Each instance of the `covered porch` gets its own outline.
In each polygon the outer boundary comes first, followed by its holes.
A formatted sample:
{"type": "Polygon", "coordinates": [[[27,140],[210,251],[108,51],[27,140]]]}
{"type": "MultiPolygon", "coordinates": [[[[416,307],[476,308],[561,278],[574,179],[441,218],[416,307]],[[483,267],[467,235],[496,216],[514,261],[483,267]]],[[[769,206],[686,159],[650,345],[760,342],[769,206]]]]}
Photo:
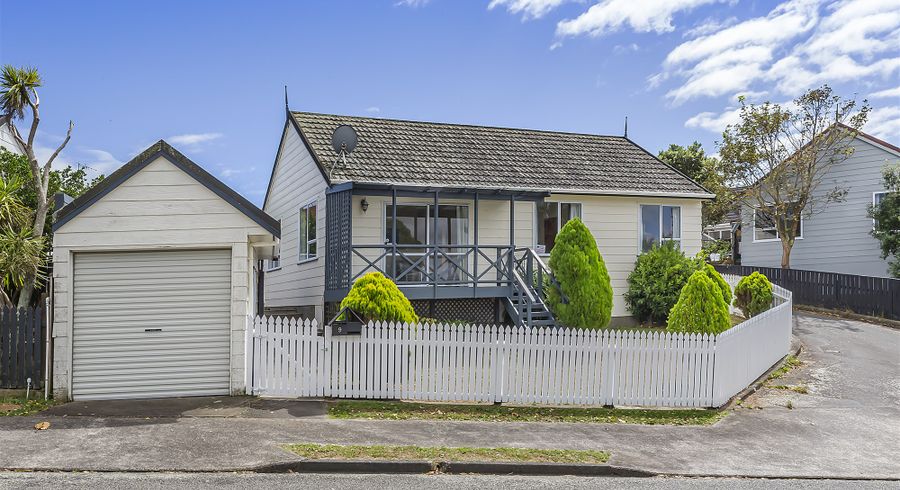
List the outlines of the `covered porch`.
{"type": "MultiPolygon", "coordinates": [[[[535,202],[542,202],[550,192],[377,184],[348,183],[335,186],[327,193],[325,273],[325,302],[341,301],[356,279],[369,272],[377,271],[392,279],[410,300],[473,298],[504,298],[516,294],[517,275],[530,279],[545,268],[531,248],[531,224],[535,202]]],[[[519,277],[519,282],[532,282],[519,277]]]]}

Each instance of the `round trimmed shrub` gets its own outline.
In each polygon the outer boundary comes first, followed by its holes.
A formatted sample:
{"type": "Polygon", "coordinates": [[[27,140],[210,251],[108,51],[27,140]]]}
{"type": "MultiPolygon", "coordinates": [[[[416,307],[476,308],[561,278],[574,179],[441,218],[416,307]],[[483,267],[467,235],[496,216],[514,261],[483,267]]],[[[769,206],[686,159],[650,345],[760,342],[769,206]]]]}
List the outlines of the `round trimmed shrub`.
{"type": "Polygon", "coordinates": [[[672,242],[665,242],[638,256],[634,269],[627,278],[628,288],[624,297],[627,306],[636,319],[643,323],[665,325],[670,311],[678,300],[681,291],[691,275],[698,270],[700,264],[698,260],[686,257],[672,242]]]}
{"type": "Polygon", "coordinates": [[[706,264],[703,268],[704,271],[711,280],[718,286],[722,293],[722,295],[726,305],[731,305],[732,301],[732,291],[730,286],[716,269],[710,264],[706,264]]]}
{"type": "Polygon", "coordinates": [[[698,270],[691,275],[681,292],[678,300],[669,315],[667,330],[673,332],[718,334],[731,327],[728,306],[725,302],[720,288],[707,274],[705,270],[698,270]]]}
{"type": "Polygon", "coordinates": [[[564,299],[555,287],[549,287],[547,295],[548,305],[559,323],[565,326],[583,328],[602,328],[608,325],[611,317],[613,294],[610,278],[594,237],[580,219],[574,217],[564,225],[558,234],[549,258],[549,267],[559,283],[564,299]]]}
{"type": "Polygon", "coordinates": [[[755,270],[753,273],[742,278],[735,287],[735,306],[742,310],[744,318],[749,318],[765,311],[769,308],[773,300],[772,285],[766,276],[755,270]]]}
{"type": "Polygon", "coordinates": [[[379,272],[372,272],[364,275],[355,281],[347,296],[342,300],[340,305],[341,309],[348,308],[355,312],[367,321],[387,321],[416,323],[418,318],[410,302],[400,290],[395,283],[379,272]]]}

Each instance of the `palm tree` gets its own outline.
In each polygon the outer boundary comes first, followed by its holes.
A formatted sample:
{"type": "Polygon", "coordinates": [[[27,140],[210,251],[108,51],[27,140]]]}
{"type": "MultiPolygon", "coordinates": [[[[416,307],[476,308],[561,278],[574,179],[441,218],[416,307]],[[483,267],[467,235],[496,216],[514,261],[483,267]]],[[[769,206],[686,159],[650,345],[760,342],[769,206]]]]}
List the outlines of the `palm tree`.
{"type": "Polygon", "coordinates": [[[28,278],[32,277],[39,281],[42,277],[41,269],[44,263],[44,236],[33,237],[30,228],[32,211],[15,196],[23,183],[13,178],[5,180],[0,178],[0,306],[9,307],[14,305],[8,293],[22,288],[28,278]]]}
{"type": "MultiPolygon", "coordinates": [[[[37,205],[31,221],[30,237],[43,240],[46,218],[51,205],[52,196],[48,193],[52,163],[69,142],[74,125],[71,120],[64,140],[43,164],[39,163],[34,150],[34,142],[40,120],[39,107],[41,103],[36,89],[44,83],[37,69],[32,67],[15,67],[5,64],[0,71],[0,125],[5,125],[24,152],[29,162],[33,184],[37,197],[37,205]],[[21,135],[13,121],[26,119],[26,112],[30,112],[31,121],[29,130],[26,138],[21,135]]],[[[34,287],[39,278],[38,274],[28,273],[22,281],[22,289],[18,302],[19,307],[29,307],[34,287]]],[[[14,236],[20,236],[19,230],[15,230],[14,236]]]]}

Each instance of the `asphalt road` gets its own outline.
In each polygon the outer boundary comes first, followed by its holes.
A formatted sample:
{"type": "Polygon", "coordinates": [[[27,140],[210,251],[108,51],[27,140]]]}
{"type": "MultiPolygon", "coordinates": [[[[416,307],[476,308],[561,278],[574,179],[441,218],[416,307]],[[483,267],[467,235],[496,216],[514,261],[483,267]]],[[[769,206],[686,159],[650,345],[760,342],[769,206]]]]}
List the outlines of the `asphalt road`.
{"type": "Polygon", "coordinates": [[[899,488],[896,482],[829,480],[794,480],[678,478],[530,477],[458,475],[332,475],[308,474],[189,473],[0,473],[0,488],[39,489],[65,488],[70,489],[88,488],[97,490],[135,488],[147,489],[160,488],[203,489],[238,488],[307,488],[353,490],[369,490],[373,488],[426,490],[448,488],[482,490],[489,488],[502,488],[506,490],[531,489],[589,489],[606,488],[651,490],[662,489],[682,490],[716,488],[727,488],[731,490],[758,489],[822,490],[831,489],[870,489],[899,488]]]}

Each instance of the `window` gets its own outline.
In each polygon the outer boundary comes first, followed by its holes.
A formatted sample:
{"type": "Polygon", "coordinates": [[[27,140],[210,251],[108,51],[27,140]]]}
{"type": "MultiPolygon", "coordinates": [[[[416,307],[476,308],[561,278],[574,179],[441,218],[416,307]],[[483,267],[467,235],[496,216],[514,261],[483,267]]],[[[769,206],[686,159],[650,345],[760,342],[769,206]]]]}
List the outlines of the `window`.
{"type": "MultiPolygon", "coordinates": [[[[754,226],[754,235],[753,237],[755,242],[774,241],[779,240],[780,236],[776,227],[776,219],[772,211],[772,207],[769,206],[762,209],[758,208],[754,210],[753,224],[754,226]]],[[[802,238],[803,220],[802,215],[797,223],[796,238],[802,238]]],[[[790,220],[790,214],[785,218],[790,220]]]]}
{"type": "MultiPolygon", "coordinates": [[[[873,208],[877,208],[880,205],[887,193],[886,191],[873,192],[873,208]]],[[[873,229],[877,224],[877,220],[873,219],[873,229]]]]}
{"type": "Polygon", "coordinates": [[[543,254],[550,253],[555,242],[555,238],[562,226],[570,220],[574,218],[582,218],[582,205],[578,203],[548,202],[536,202],[536,251],[543,254]]]}
{"type": "Polygon", "coordinates": [[[317,208],[315,203],[311,203],[300,209],[299,217],[298,240],[299,255],[298,260],[301,262],[317,258],[317,231],[316,224],[317,208]]]}
{"type": "Polygon", "coordinates": [[[273,255],[272,259],[264,260],[264,270],[269,271],[276,270],[281,268],[280,259],[280,242],[274,246],[273,255]]]}
{"type": "MultiPolygon", "coordinates": [[[[469,244],[469,230],[468,205],[438,205],[436,229],[431,229],[435,226],[434,206],[423,204],[398,204],[396,209],[398,254],[396,258],[390,255],[385,258],[385,271],[393,275],[396,259],[396,282],[423,282],[429,272],[435,269],[438,281],[450,282],[463,280],[463,271],[467,269],[466,256],[467,249],[453,246],[469,244]],[[438,255],[436,264],[434,254],[426,248],[434,240],[444,251],[438,255]],[[419,260],[426,254],[425,260],[419,260]]],[[[385,209],[385,243],[392,243],[393,223],[394,210],[390,204],[385,209]]]]}
{"type": "Polygon", "coordinates": [[[655,205],[640,205],[640,228],[641,252],[648,252],[654,244],[658,244],[662,241],[672,241],[677,248],[681,248],[681,210],[679,206],[655,205]]]}

